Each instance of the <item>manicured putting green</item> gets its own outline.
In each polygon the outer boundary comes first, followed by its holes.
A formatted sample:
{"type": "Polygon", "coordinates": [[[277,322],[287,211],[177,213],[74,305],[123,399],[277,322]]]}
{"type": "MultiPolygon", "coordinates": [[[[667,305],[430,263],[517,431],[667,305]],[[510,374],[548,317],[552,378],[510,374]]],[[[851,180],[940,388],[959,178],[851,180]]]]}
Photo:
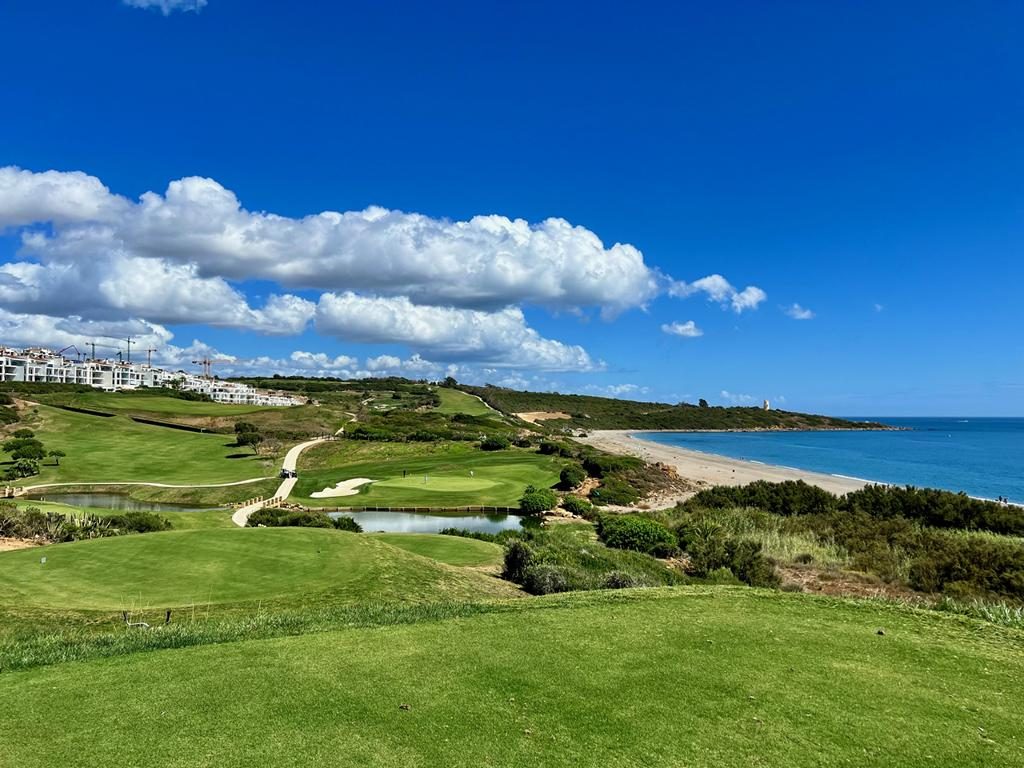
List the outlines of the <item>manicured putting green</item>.
{"type": "Polygon", "coordinates": [[[651,766],[785,766],[789,768],[923,766],[983,768],[1019,766],[1024,749],[1020,695],[1024,674],[1021,633],[911,610],[740,589],[685,589],[521,600],[499,612],[454,619],[162,651],[0,674],[0,718],[7,764],[21,768],[133,765],[160,760],[175,766],[450,766],[592,766],[604,768],[651,766]]]}
{"type": "MultiPolygon", "coordinates": [[[[56,609],[107,610],[155,608],[289,598],[300,599],[302,595],[323,594],[355,599],[423,597],[434,592],[442,596],[449,588],[465,597],[473,595],[448,567],[392,546],[385,539],[324,529],[243,529],[233,528],[152,533],[69,543],[0,554],[0,605],[56,609]]],[[[459,559],[459,548],[469,553],[462,558],[479,557],[479,542],[457,539],[441,548],[447,560],[459,559]]],[[[419,548],[427,556],[435,543],[419,548]]],[[[407,548],[416,550],[411,534],[407,548]]]]}
{"type": "Polygon", "coordinates": [[[564,460],[521,449],[486,452],[471,446],[453,444],[410,446],[404,445],[392,448],[394,455],[367,456],[364,446],[345,441],[315,447],[300,459],[299,478],[293,496],[301,497],[304,504],[324,506],[457,506],[478,505],[515,506],[527,485],[549,487],[557,483],[564,460]],[[362,486],[357,495],[322,499],[311,498],[310,494],[344,480],[359,477],[374,479],[373,483],[362,486]]]}
{"type": "Polygon", "coordinates": [[[412,489],[416,491],[445,493],[478,491],[495,487],[499,483],[489,479],[463,476],[436,475],[420,475],[392,478],[374,482],[377,486],[386,488],[407,489],[412,489]]]}

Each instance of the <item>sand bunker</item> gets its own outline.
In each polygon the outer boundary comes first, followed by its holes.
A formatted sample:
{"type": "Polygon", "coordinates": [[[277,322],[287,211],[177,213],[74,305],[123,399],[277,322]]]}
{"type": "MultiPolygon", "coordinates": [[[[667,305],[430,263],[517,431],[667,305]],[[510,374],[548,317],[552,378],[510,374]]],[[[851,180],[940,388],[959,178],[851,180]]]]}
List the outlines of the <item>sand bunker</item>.
{"type": "Polygon", "coordinates": [[[539,421],[561,419],[569,419],[573,418],[570,414],[562,412],[522,412],[514,414],[524,421],[535,424],[539,421]]]}
{"type": "Polygon", "coordinates": [[[367,478],[354,478],[337,483],[334,487],[328,487],[320,491],[309,494],[313,498],[329,498],[356,495],[360,486],[374,481],[367,478]]]}

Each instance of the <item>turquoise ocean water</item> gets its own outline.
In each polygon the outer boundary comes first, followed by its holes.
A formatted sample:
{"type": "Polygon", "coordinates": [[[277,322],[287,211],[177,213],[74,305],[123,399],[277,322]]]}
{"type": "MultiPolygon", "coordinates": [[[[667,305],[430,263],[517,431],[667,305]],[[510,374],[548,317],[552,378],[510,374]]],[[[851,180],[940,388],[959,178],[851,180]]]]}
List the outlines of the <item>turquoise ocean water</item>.
{"type": "Polygon", "coordinates": [[[878,432],[857,431],[704,433],[686,432],[641,433],[638,437],[655,442],[741,459],[881,482],[964,491],[971,495],[988,498],[1005,497],[1017,503],[1024,503],[1024,418],[902,418],[858,417],[856,421],[876,421],[902,428],[906,431],[878,432]]]}

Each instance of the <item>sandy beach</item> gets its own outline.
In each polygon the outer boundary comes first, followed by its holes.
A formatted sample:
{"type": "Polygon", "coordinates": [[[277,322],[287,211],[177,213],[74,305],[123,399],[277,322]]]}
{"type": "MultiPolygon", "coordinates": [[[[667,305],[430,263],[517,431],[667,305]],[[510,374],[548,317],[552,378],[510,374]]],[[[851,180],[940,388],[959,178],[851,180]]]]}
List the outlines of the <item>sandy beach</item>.
{"type": "MultiPolygon", "coordinates": [[[[865,487],[867,481],[790,468],[734,459],[718,455],[700,452],[638,439],[639,431],[623,430],[598,430],[590,433],[588,437],[575,439],[611,453],[633,455],[650,462],[660,462],[675,468],[679,475],[702,486],[725,485],[742,485],[758,480],[777,482],[789,480],[802,480],[839,495],[865,487]]],[[[693,494],[684,494],[680,499],[693,494]]]]}

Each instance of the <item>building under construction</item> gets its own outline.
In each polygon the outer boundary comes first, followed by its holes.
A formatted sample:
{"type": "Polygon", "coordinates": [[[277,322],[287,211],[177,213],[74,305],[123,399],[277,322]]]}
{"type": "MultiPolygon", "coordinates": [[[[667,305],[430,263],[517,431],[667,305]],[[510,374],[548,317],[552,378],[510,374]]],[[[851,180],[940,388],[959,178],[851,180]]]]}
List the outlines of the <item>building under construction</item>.
{"type": "Polygon", "coordinates": [[[217,402],[252,405],[287,406],[299,404],[303,401],[290,396],[262,391],[245,384],[223,381],[207,376],[199,376],[182,371],[172,372],[146,364],[104,359],[72,360],[57,352],[40,348],[18,349],[0,348],[0,381],[84,385],[107,391],[114,391],[143,388],[166,387],[205,394],[217,402]]]}

